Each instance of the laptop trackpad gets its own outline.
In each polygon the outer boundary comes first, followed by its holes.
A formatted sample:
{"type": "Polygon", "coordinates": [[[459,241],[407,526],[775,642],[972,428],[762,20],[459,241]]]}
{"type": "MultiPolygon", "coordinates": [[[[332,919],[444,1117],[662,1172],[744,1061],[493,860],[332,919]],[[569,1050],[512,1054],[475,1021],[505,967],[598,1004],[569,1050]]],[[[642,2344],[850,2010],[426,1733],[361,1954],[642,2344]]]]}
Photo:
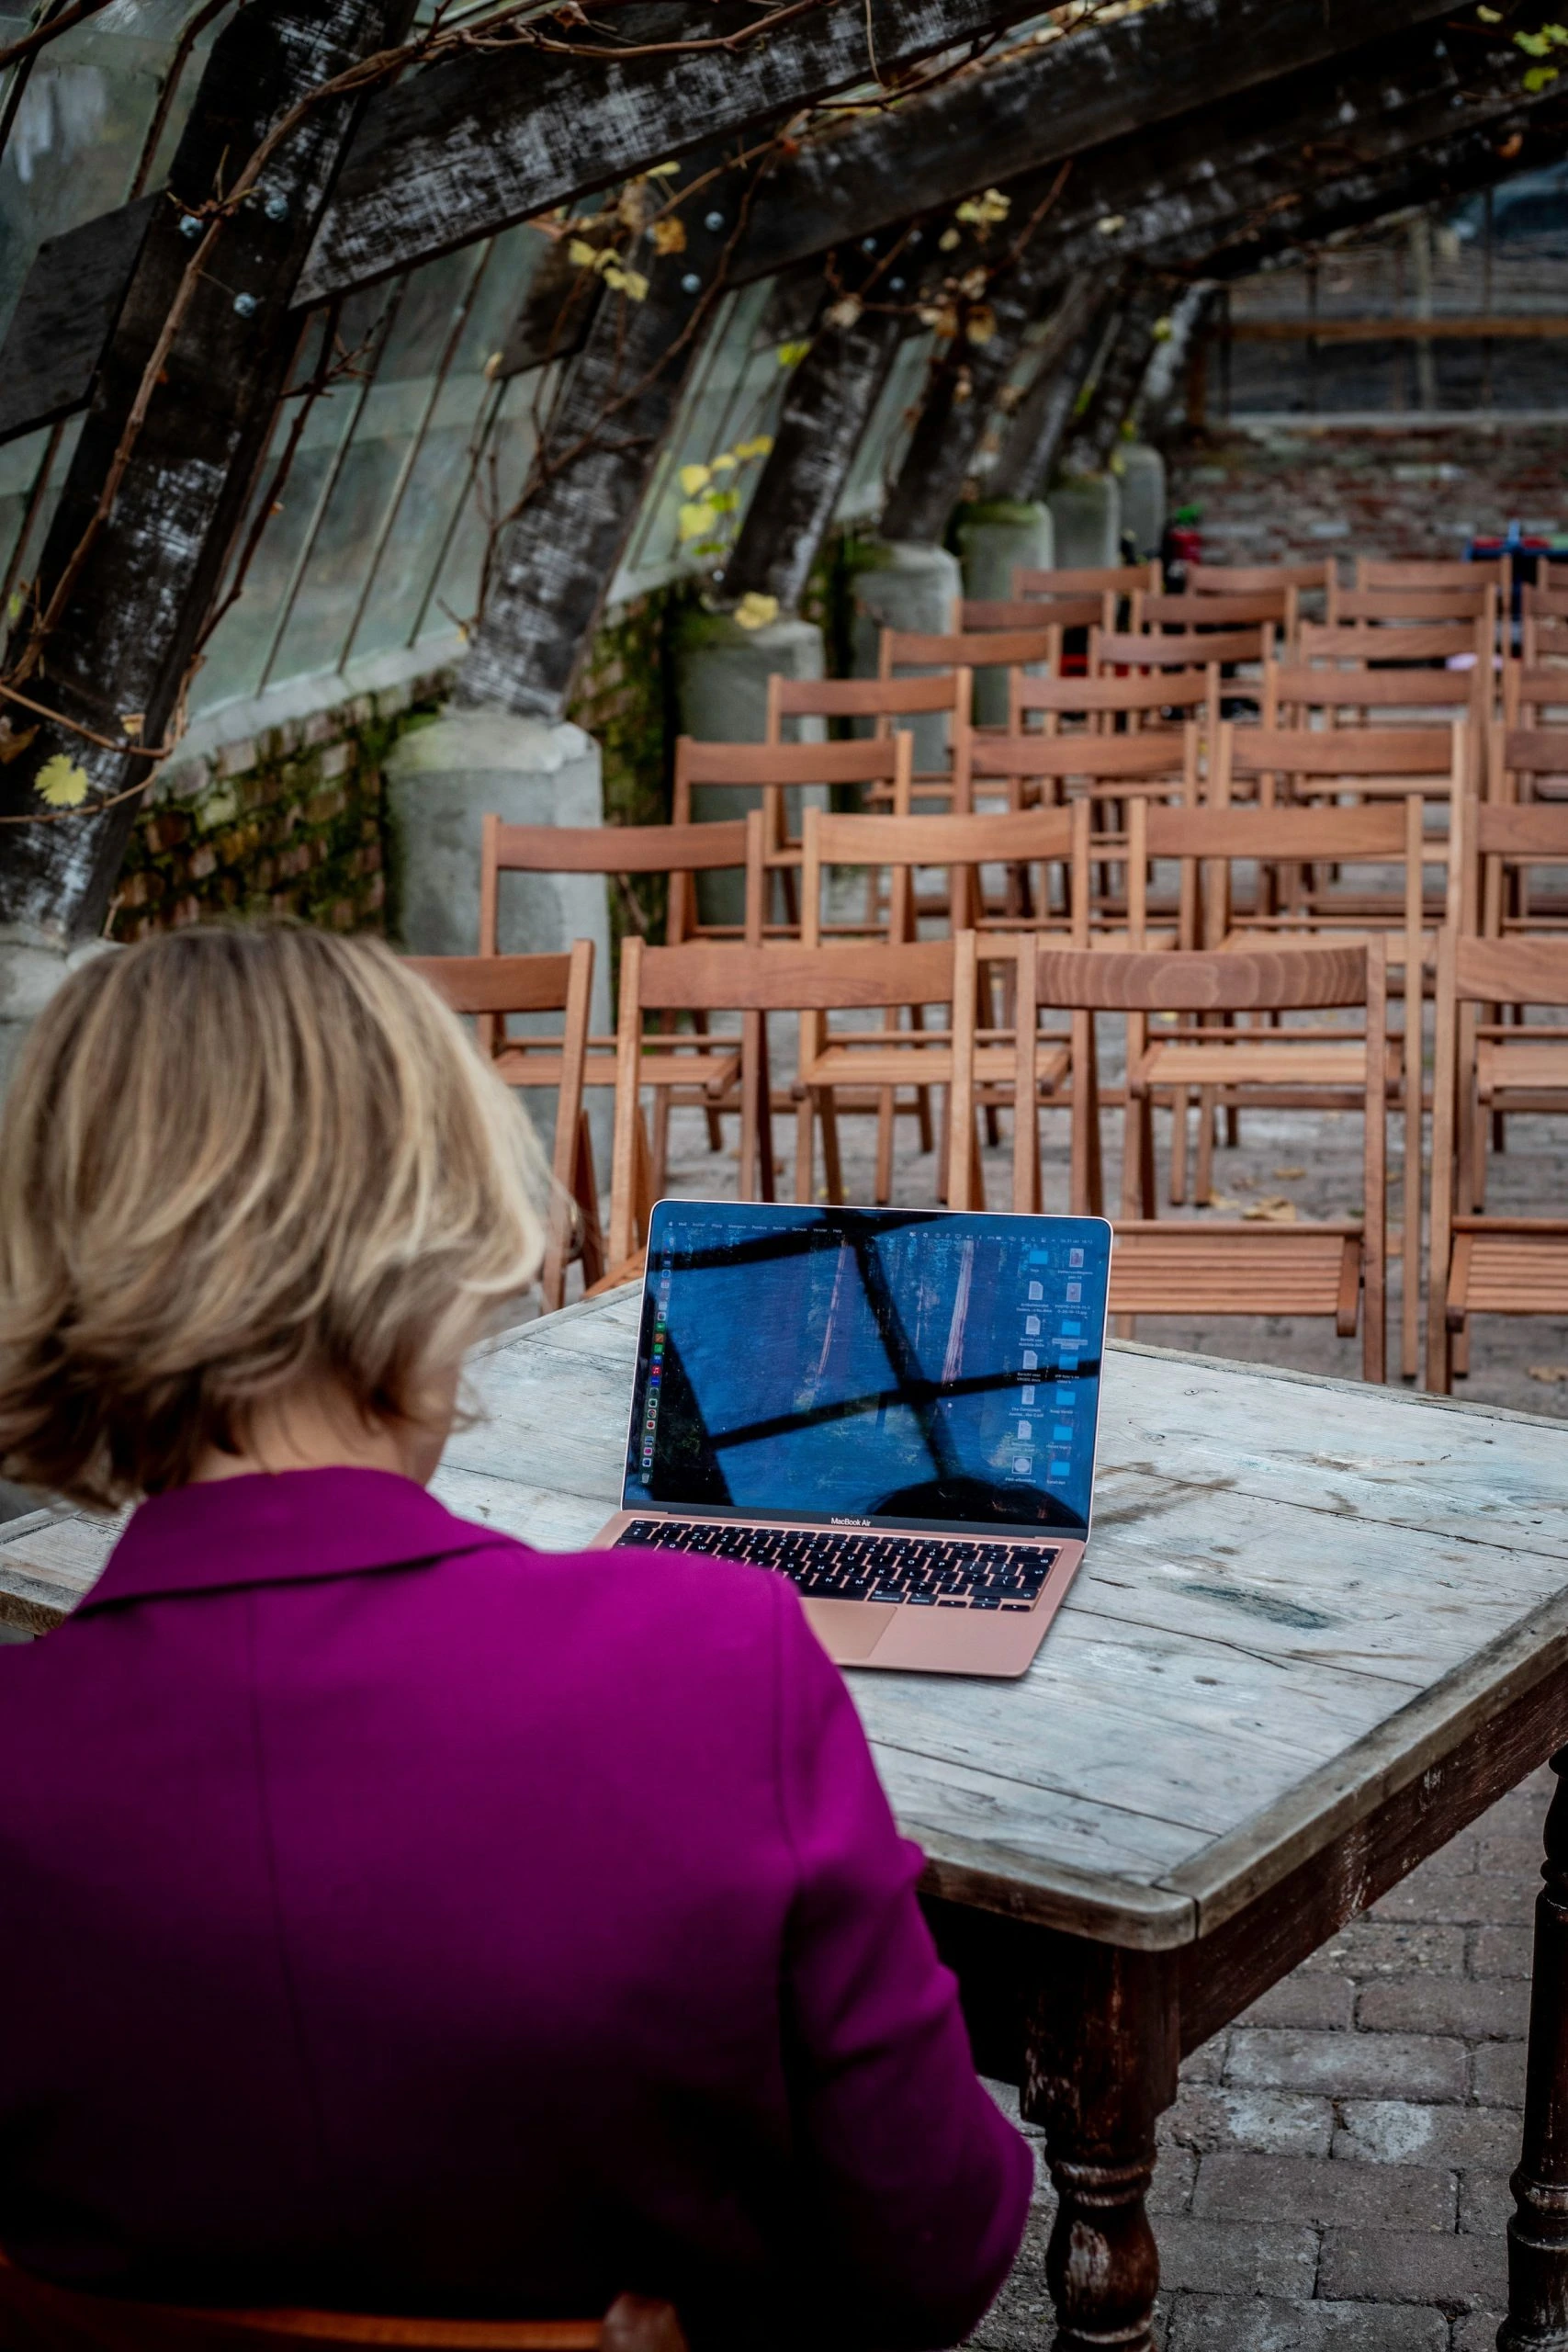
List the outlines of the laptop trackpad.
{"type": "Polygon", "coordinates": [[[852,1663],[867,1657],[886,1631],[896,1612],[895,1607],[866,1602],[807,1598],[804,1603],[807,1617],[831,1658],[838,1663],[852,1663]]]}

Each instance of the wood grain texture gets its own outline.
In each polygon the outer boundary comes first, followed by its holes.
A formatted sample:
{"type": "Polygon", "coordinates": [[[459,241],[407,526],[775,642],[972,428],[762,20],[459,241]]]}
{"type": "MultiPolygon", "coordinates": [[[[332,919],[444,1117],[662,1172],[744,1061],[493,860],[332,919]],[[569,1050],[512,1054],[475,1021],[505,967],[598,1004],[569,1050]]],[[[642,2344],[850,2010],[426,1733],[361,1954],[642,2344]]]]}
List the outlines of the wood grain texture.
{"type": "MultiPolygon", "coordinates": [[[[1558,1423],[1411,1398],[1348,1384],[1117,1345],[1107,1355],[1094,1536],[1089,1556],[1031,1672],[1017,1685],[864,1675],[851,1682],[899,1818],[927,1849],[931,1894],[1022,1920],[1135,1946],[1172,1949],[1236,1916],[1300,1872],[1318,1871],[1310,1916],[1322,1920],[1420,1841],[1418,1817],[1383,1834],[1375,1822],[1484,1749],[1515,1778],[1541,1758],[1568,1658],[1568,1433],[1558,1423]]],[[[629,1290],[570,1309],[493,1343],[471,1366],[485,1418],[453,1440],[435,1488],[455,1509],[548,1549],[587,1544],[618,1501],[640,1297],[629,1290]]],[[[40,1513],[0,1541],[0,1615],[35,1630],[60,1619],[92,1583],[111,1531],[40,1513]]]]}
{"type": "Polygon", "coordinates": [[[303,304],[375,280],[721,137],[738,134],[877,74],[886,74],[1030,15],[1032,0],[824,0],[764,40],[723,46],[756,22],[745,0],[725,0],[698,13],[671,0],[642,0],[584,21],[585,47],[663,47],[665,53],[628,58],[553,56],[528,46],[450,57],[383,94],[373,106],[332,210],[302,274],[297,298],[303,304]]]}

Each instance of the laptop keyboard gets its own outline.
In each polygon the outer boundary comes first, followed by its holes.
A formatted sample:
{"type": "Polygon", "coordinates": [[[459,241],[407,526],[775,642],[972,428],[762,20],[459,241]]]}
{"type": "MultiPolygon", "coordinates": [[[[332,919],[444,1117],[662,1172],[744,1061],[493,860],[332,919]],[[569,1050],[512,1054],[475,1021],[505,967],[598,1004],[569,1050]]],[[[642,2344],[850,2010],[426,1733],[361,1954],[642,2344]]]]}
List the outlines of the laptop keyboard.
{"type": "Polygon", "coordinates": [[[788,1575],[804,1595],[950,1608],[1026,1611],[1037,1600],[1058,1548],[908,1534],[880,1536],[659,1518],[636,1521],[616,1538],[615,1547],[668,1548],[762,1566],[788,1575]]]}

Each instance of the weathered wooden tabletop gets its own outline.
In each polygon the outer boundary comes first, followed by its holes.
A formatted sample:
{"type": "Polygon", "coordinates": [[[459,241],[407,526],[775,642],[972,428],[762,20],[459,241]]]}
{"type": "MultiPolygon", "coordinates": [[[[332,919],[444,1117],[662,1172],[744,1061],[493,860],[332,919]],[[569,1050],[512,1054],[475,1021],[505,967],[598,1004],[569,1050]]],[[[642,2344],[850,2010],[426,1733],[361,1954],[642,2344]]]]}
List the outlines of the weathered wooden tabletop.
{"type": "MultiPolygon", "coordinates": [[[[1029,1675],[1014,1683],[857,1673],[849,1677],[898,1818],[931,1858],[933,1886],[962,1899],[1119,1944],[1166,1950],[1208,1933],[1424,1772],[1562,1665],[1568,1635],[1568,1427],[1530,1417],[1468,1408],[1336,1381],[1115,1345],[1106,1356],[1095,1525],[1089,1557],[1029,1675]]],[[[630,1290],[525,1327],[491,1348],[474,1366],[487,1417],[452,1441],[435,1489],[452,1507],[547,1548],[582,1544],[617,1503],[639,1301],[630,1290]]],[[[68,1611],[96,1576],[112,1532],[85,1519],[39,1513],[0,1540],[0,1619],[42,1630],[68,1611]]]]}

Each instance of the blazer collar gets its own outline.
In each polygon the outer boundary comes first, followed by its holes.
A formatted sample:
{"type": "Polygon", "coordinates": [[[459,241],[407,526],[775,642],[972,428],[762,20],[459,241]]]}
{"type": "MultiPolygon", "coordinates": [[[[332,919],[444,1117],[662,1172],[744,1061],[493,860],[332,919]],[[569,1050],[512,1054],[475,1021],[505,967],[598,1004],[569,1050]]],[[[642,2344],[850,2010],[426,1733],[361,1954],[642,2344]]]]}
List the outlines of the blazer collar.
{"type": "Polygon", "coordinates": [[[95,1588],[73,1613],[78,1616],[140,1599],[308,1580],[419,1564],[509,1541],[494,1531],[457,1519],[416,1482],[380,1470],[336,1467],[241,1477],[186,1487],[150,1498],[135,1510],[95,1588]]]}

